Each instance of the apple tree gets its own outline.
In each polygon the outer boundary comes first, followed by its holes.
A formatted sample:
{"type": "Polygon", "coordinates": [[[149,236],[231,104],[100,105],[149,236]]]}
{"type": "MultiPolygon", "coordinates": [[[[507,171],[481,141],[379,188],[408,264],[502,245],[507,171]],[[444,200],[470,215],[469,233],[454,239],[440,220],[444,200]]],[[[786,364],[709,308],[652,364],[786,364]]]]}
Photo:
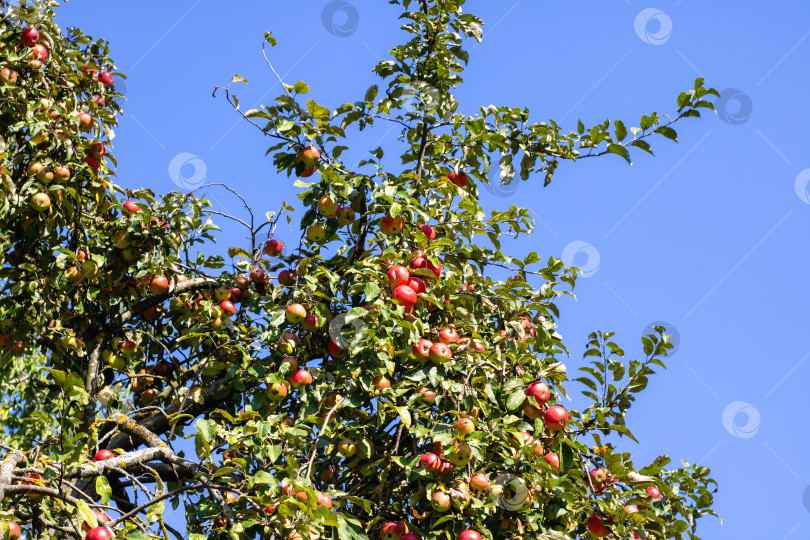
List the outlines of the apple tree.
{"type": "MultiPolygon", "coordinates": [[[[205,185],[206,190],[225,190],[245,204],[239,216],[214,210],[203,194],[174,192],[161,195],[117,184],[112,141],[122,106],[107,42],[55,25],[52,0],[0,1],[0,175],[1,181],[0,356],[0,529],[7,538],[176,538],[287,539],[478,540],[482,538],[695,538],[699,518],[710,513],[715,486],[707,468],[660,457],[650,464],[635,463],[626,446],[635,439],[625,416],[672,346],[662,326],[641,341],[638,359],[629,359],[610,331],[591,333],[583,360],[571,362],[557,329],[559,298],[573,293],[578,270],[547,254],[507,255],[511,239],[532,232],[531,214],[520,206],[484,211],[478,193],[498,169],[500,182],[525,181],[548,185],[561,162],[614,154],[628,161],[636,150],[652,152],[652,140],[678,138],[671,124],[713,106],[701,79],[678,97],[674,115],[644,114],[636,128],[616,120],[569,130],[551,120],[537,122],[524,107],[487,106],[465,115],[453,96],[468,61],[467,41],[481,39],[483,21],[462,10],[463,0],[397,0],[409,39],[373,68],[381,81],[362,96],[335,107],[308,99],[306,82],[290,82],[272,104],[243,112],[234,91],[247,80],[239,76],[215,91],[267,139],[274,170],[268,181],[296,183],[303,212],[280,200],[274,208],[254,208],[228,185],[205,185]],[[386,159],[380,147],[358,164],[341,160],[353,134],[382,124],[401,129],[400,156],[386,159]],[[248,241],[219,253],[211,244],[225,221],[244,228],[248,241]],[[300,230],[298,245],[285,245],[273,232],[286,222],[300,230]],[[568,407],[568,394],[582,391],[581,408],[568,407]]],[[[269,32],[265,37],[266,54],[276,43],[269,32]]]]}

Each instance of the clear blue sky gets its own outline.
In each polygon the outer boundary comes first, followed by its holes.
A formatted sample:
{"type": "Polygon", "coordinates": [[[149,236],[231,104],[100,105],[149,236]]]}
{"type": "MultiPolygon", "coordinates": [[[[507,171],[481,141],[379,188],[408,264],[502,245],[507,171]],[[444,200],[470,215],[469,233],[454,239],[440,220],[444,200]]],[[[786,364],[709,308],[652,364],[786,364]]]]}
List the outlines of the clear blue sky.
{"type": "MultiPolygon", "coordinates": [[[[658,141],[655,158],[639,154],[630,168],[617,156],[562,166],[548,189],[537,178],[497,197],[487,194],[489,205],[526,204],[540,218],[535,235],[513,249],[562,256],[565,251],[590,274],[577,288],[578,300],[562,300],[561,332],[572,350],[569,371],[579,366],[587,334],[594,329],[615,330],[629,357],[640,354],[639,337],[647,323],[661,319],[674,325],[681,339],[667,373],[654,378],[627,420],[642,444],[630,446],[640,464],[661,453],[710,466],[720,484],[716,507],[726,523],[705,519],[699,533],[706,539],[810,539],[810,496],[805,449],[810,443],[809,396],[810,344],[808,340],[810,193],[809,129],[810,2],[796,0],[778,2],[663,0],[653,6],[634,0],[562,2],[471,0],[466,8],[486,20],[484,43],[474,46],[459,99],[466,113],[491,103],[531,108],[534,120],[555,119],[567,127],[616,117],[635,123],[642,113],[674,111],[677,92],[688,89],[697,75],[734,98],[723,101],[723,114],[679,124],[680,144],[658,141]]],[[[370,69],[401,38],[396,7],[382,1],[351,0],[324,26],[321,14],[328,1],[292,2],[99,2],[72,2],[61,10],[60,22],[110,40],[119,69],[128,75],[126,112],[114,142],[121,185],[165,191],[177,188],[168,169],[177,154],[175,164],[187,184],[222,180],[237,189],[263,213],[296,198],[291,180],[277,175],[264,152],[269,143],[210,92],[238,72],[251,82],[238,91],[244,109],[269,102],[281,92],[260,53],[263,31],[272,31],[279,41],[270,58],[288,83],[306,79],[315,98],[329,107],[360,99],[368,86],[379,81],[370,69]]],[[[383,125],[355,140],[353,159],[362,159],[364,151],[382,143],[395,167],[396,134],[383,125]]],[[[236,213],[238,205],[224,194],[211,192],[219,205],[236,213]]],[[[221,244],[239,239],[230,229],[221,244]]]]}

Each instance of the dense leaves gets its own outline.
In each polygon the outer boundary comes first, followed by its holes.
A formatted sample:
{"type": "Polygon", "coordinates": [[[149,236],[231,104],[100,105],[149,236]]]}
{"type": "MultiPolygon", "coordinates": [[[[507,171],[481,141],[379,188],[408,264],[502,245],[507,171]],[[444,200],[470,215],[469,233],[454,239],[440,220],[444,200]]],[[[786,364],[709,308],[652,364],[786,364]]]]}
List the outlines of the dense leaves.
{"type": "MultiPolygon", "coordinates": [[[[671,123],[711,107],[702,79],[678,97],[676,116],[644,115],[636,128],[615,120],[566,132],[555,121],[535,122],[527,109],[493,105],[464,116],[452,95],[469,60],[464,40],[482,38],[482,21],[461,11],[462,0],[403,2],[402,28],[413,36],[373,69],[382,79],[359,100],[333,108],[307,98],[307,83],[290,83],[272,105],[242,112],[235,91],[243,76],[216,90],[269,140],[275,182],[296,178],[304,213],[281,201],[265,217],[226,185],[204,186],[239,197],[246,207],[240,216],[214,211],[204,197],[176,192],[163,195],[116,186],[112,141],[119,111],[116,73],[105,42],[54,25],[51,2],[36,0],[7,7],[0,36],[0,163],[4,193],[0,232],[4,255],[0,304],[2,463],[0,467],[0,509],[34,538],[84,537],[83,528],[107,527],[121,538],[316,538],[327,535],[344,540],[380,535],[384,539],[570,538],[610,534],[622,538],[695,538],[697,519],[711,511],[714,483],[705,467],[668,468],[668,456],[639,467],[622,447],[635,439],[624,417],[672,346],[662,327],[642,340],[643,360],[628,360],[610,332],[591,333],[578,381],[590,406],[567,411],[568,352],[557,331],[558,299],[573,293],[577,272],[552,255],[509,256],[502,249],[512,238],[531,233],[534,221],[523,207],[485,211],[477,196],[492,167],[500,167],[500,181],[551,181],[559,162],[616,153],[629,162],[634,147],[651,153],[650,138],[678,140],[671,123]],[[378,122],[393,123],[402,130],[400,165],[392,170],[379,147],[356,166],[340,160],[355,130],[373,129],[378,122]],[[219,229],[215,220],[244,226],[250,241],[213,256],[207,246],[219,229]],[[300,242],[286,247],[272,234],[281,219],[300,224],[300,242]],[[184,508],[186,536],[164,520],[168,505],[184,508]],[[35,27],[48,56],[27,41],[35,27]]],[[[277,42],[265,35],[266,58],[277,42]]]]}

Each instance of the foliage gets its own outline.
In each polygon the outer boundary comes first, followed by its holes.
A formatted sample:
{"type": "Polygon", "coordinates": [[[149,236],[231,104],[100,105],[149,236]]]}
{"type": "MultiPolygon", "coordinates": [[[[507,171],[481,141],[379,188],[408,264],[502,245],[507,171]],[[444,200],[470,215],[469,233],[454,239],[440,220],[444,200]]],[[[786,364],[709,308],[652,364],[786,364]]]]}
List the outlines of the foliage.
{"type": "Polygon", "coordinates": [[[711,511],[713,483],[706,468],[687,464],[669,470],[667,455],[640,467],[617,445],[635,437],[625,423],[626,412],[672,346],[662,327],[642,341],[644,360],[628,360],[610,333],[591,333],[579,381],[591,404],[558,430],[551,417],[567,396],[566,348],[556,330],[558,297],[573,294],[577,271],[554,257],[506,255],[502,242],[532,232],[532,216],[519,206],[485,212],[478,191],[498,166],[502,183],[539,178],[548,185],[560,161],[615,154],[629,161],[634,147],[649,152],[655,135],[678,140],[671,123],[712,107],[702,80],[679,96],[674,117],[651,113],[630,129],[619,119],[566,132],[555,121],[533,122],[527,109],[491,106],[462,115],[452,94],[468,60],[465,39],[481,40],[482,21],[461,9],[464,0],[402,1],[404,29],[412,38],[374,68],[384,84],[370,88],[361,100],[332,109],[307,98],[307,83],[288,84],[273,105],[242,112],[234,88],[244,77],[216,90],[273,142],[268,150],[282,180],[295,175],[303,207],[300,244],[277,253],[267,243],[280,219],[293,220],[293,208],[284,202],[260,224],[244,198],[246,219],[214,211],[204,197],[176,192],[163,195],[116,186],[111,142],[121,109],[108,45],[71,28],[64,33],[53,21],[53,1],[31,0],[7,8],[0,36],[0,67],[17,72],[0,85],[0,171],[4,192],[0,236],[4,254],[0,311],[2,446],[8,451],[0,468],[0,508],[34,538],[82,537],[82,523],[98,526],[96,510],[108,513],[117,538],[183,538],[164,519],[167,504],[184,507],[190,539],[276,537],[400,538],[407,529],[425,538],[456,538],[469,529],[491,538],[582,538],[592,514],[620,538],[695,538],[697,519],[711,511]],[[397,124],[402,130],[401,168],[392,171],[379,147],[355,167],[340,160],[351,134],[380,122],[397,124]],[[219,256],[199,252],[218,231],[214,218],[244,225],[251,242],[219,256]],[[26,27],[37,27],[49,57],[40,63],[20,37],[26,27]],[[420,359],[419,340],[446,343],[449,354],[420,359]],[[534,398],[535,380],[548,385],[551,396],[534,398]],[[90,462],[98,449],[113,450],[115,458],[90,462]],[[187,437],[196,456],[174,448],[187,437]],[[604,481],[590,471],[607,468],[604,481]]]}

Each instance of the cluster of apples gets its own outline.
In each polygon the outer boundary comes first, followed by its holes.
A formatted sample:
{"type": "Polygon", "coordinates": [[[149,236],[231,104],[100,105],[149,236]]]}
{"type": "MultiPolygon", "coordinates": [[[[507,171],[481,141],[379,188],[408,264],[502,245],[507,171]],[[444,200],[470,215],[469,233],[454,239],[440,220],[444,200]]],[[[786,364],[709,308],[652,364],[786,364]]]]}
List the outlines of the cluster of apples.
{"type": "MultiPolygon", "coordinates": [[[[356,215],[354,210],[350,205],[344,206],[337,203],[331,194],[325,194],[319,198],[317,207],[319,215],[326,219],[335,219],[340,227],[351,225],[356,219],[356,215]]],[[[306,231],[306,237],[311,242],[320,244],[324,242],[327,236],[326,226],[320,222],[316,222],[308,227],[306,231]]]]}
{"type": "MultiPolygon", "coordinates": [[[[613,518],[607,519],[603,516],[595,513],[589,516],[587,523],[587,528],[589,532],[598,538],[608,537],[612,534],[610,527],[606,522],[616,522],[613,518]]],[[[617,481],[609,472],[602,468],[597,468],[590,471],[589,474],[594,488],[597,492],[601,490],[608,484],[617,481]]],[[[657,486],[648,486],[645,491],[649,501],[662,500],[663,496],[657,486]]],[[[640,511],[636,504],[628,504],[623,507],[625,516],[629,516],[640,511]]],[[[633,539],[641,540],[641,537],[634,532],[631,532],[633,539]]]]}
{"type": "MultiPolygon", "coordinates": [[[[30,143],[43,151],[50,147],[48,140],[51,134],[62,139],[68,138],[78,128],[83,134],[92,131],[95,121],[91,114],[85,110],[78,110],[67,120],[63,118],[60,111],[52,108],[54,104],[47,98],[42,98],[37,113],[43,115],[43,119],[53,121],[53,126],[48,130],[31,133],[30,143]]],[[[47,164],[36,160],[28,166],[28,174],[38,180],[40,184],[39,188],[34,190],[29,200],[29,207],[36,212],[43,213],[48,212],[52,205],[51,195],[41,187],[53,183],[64,184],[74,172],[70,166],[56,162],[47,164]]],[[[53,42],[47,34],[34,27],[30,27],[23,30],[20,35],[20,44],[24,47],[32,49],[28,65],[35,69],[40,68],[51,54],[47,45],[53,48],[53,42]]],[[[95,172],[99,170],[102,158],[106,153],[106,145],[98,141],[87,144],[86,154],[81,160],[95,172]]],[[[6,84],[15,85],[18,79],[18,73],[8,66],[0,70],[0,79],[6,84]]],[[[93,76],[106,87],[112,86],[113,80],[111,73],[104,71],[93,76]]],[[[104,106],[103,96],[97,95],[92,98],[93,104],[104,106]]],[[[59,103],[62,111],[67,109],[67,103],[59,103]]],[[[59,189],[57,192],[61,199],[62,193],[59,189]]]]}
{"type": "MultiPolygon", "coordinates": [[[[23,46],[31,48],[29,66],[36,69],[41,67],[50,55],[50,51],[44,44],[40,43],[41,33],[37,28],[31,27],[22,30],[20,37],[20,41],[23,46]]],[[[50,38],[42,40],[50,42],[50,38]]]]}
{"type": "Polygon", "coordinates": [[[0,336],[0,350],[4,351],[9,351],[12,356],[19,357],[24,355],[26,349],[25,344],[21,341],[14,341],[10,335],[6,333],[2,333],[0,336]]]}
{"type": "MultiPolygon", "coordinates": [[[[407,523],[401,521],[384,523],[380,529],[380,540],[421,540],[421,536],[414,532],[409,532],[407,523]]],[[[482,535],[477,531],[472,529],[468,529],[463,531],[458,535],[456,540],[483,540],[482,535]]]]}
{"type": "MultiPolygon", "coordinates": [[[[86,521],[81,522],[85,533],[85,540],[109,540],[113,537],[113,533],[109,528],[97,525],[109,523],[111,519],[106,513],[95,511],[94,513],[96,520],[96,524],[91,524],[86,521]]],[[[12,540],[18,540],[22,534],[20,526],[14,521],[7,520],[0,523],[0,537],[12,540]]],[[[43,486],[45,482],[44,478],[39,473],[28,473],[24,476],[28,481],[19,482],[24,485],[34,485],[43,486]]],[[[40,495],[34,494],[27,494],[28,497],[36,498],[40,495]]],[[[104,459],[115,456],[110,451],[106,450],[102,452],[109,452],[110,456],[104,459]]],[[[93,461],[99,461],[98,458],[93,461]]]]}
{"type": "Polygon", "coordinates": [[[318,163],[317,163],[321,156],[321,152],[317,147],[310,145],[299,150],[296,155],[294,162],[295,171],[297,176],[304,178],[312,176],[317,169],[318,163]]]}

